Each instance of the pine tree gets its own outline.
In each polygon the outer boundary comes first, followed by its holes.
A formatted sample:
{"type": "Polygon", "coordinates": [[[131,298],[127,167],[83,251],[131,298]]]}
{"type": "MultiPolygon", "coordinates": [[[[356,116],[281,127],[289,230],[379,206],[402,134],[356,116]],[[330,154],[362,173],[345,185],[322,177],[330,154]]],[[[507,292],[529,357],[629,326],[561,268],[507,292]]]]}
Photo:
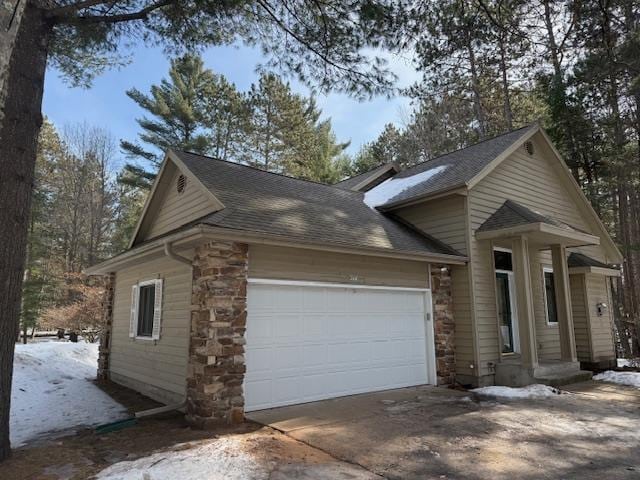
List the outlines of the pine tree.
{"type": "Polygon", "coordinates": [[[349,175],[350,165],[350,159],[344,152],[351,142],[338,143],[336,136],[332,129],[331,119],[318,122],[313,128],[313,138],[311,146],[304,144],[300,146],[296,157],[299,161],[287,164],[287,173],[293,176],[322,183],[332,184],[337,182],[349,175]]]}
{"type": "Polygon", "coordinates": [[[289,84],[285,83],[275,74],[262,74],[257,84],[253,84],[248,92],[251,121],[247,145],[247,163],[254,166],[268,171],[285,172],[291,169],[290,165],[301,161],[300,154],[311,149],[314,139],[313,127],[319,115],[313,101],[293,92],[289,84]]]}
{"type": "Polygon", "coordinates": [[[121,140],[121,149],[132,159],[137,159],[138,163],[128,163],[120,181],[139,187],[149,188],[154,179],[164,151],[169,148],[176,148],[197,153],[206,153],[212,140],[203,132],[207,107],[204,100],[212,91],[215,80],[213,72],[205,68],[201,58],[192,54],[188,54],[171,62],[168,79],[162,79],[159,85],[152,85],[149,96],[134,88],[127,91],[127,95],[150,115],[137,120],[142,132],[138,135],[142,144],[121,140]]]}
{"type": "Polygon", "coordinates": [[[224,160],[242,162],[246,160],[245,144],[246,138],[250,131],[250,108],[249,103],[245,95],[237,91],[235,85],[231,83],[221,74],[214,74],[203,90],[203,125],[208,142],[207,152],[214,157],[224,160]]]}

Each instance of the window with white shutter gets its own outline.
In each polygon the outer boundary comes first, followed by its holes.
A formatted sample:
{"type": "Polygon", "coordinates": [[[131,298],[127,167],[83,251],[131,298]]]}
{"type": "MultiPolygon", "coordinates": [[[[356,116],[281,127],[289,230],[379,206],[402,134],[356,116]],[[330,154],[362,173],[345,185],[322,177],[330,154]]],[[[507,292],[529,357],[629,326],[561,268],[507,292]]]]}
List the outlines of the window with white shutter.
{"type": "Polygon", "coordinates": [[[138,308],[138,284],[132,286],[131,308],[130,311],[130,324],[129,337],[134,338],[137,332],[138,308]]]}
{"type": "Polygon", "coordinates": [[[156,340],[160,338],[161,322],[162,296],[162,279],[156,279],[138,283],[132,287],[132,298],[130,328],[130,337],[156,340]]]}
{"type": "Polygon", "coordinates": [[[156,340],[160,338],[161,323],[162,297],[163,282],[162,279],[157,279],[155,282],[155,293],[154,306],[152,328],[152,338],[156,340]]]}

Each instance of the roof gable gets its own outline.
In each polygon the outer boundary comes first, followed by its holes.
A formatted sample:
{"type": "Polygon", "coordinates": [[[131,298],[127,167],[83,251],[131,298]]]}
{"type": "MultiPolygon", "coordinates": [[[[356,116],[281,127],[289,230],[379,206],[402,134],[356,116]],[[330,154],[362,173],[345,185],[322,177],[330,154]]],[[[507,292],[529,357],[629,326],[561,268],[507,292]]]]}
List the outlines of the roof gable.
{"type": "Polygon", "coordinates": [[[393,195],[389,195],[385,202],[377,206],[382,210],[390,210],[458,188],[464,188],[493,164],[509,155],[512,151],[518,147],[540,128],[536,125],[531,125],[484,141],[418,164],[401,172],[370,191],[373,196],[376,190],[386,189],[390,191],[395,183],[398,187],[393,195]]]}
{"type": "Polygon", "coordinates": [[[225,206],[191,173],[173,153],[169,150],[163,162],[149,194],[130,243],[129,248],[143,241],[157,237],[213,212],[221,210],[225,206]],[[177,180],[180,175],[184,175],[185,180],[185,187],[182,193],[177,192],[177,180]]]}
{"type": "Polygon", "coordinates": [[[602,246],[612,261],[619,262],[623,258],[600,219],[549,138],[541,128],[537,127],[530,135],[520,141],[505,155],[492,162],[469,182],[467,187],[470,192],[482,190],[482,195],[502,196],[506,200],[517,199],[519,203],[536,211],[542,211],[545,215],[583,232],[587,231],[600,237],[602,246]],[[534,147],[535,154],[526,153],[523,145],[526,140],[530,140],[534,147]]]}

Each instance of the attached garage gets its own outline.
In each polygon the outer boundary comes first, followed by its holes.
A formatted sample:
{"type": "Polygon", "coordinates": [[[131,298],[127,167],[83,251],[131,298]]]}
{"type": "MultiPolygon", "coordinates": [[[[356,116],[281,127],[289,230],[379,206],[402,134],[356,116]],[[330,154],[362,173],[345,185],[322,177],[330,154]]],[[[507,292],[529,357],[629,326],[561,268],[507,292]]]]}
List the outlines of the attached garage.
{"type": "Polygon", "coordinates": [[[431,301],[431,292],[427,289],[259,279],[250,279],[247,298],[246,373],[244,382],[245,411],[250,411],[374,391],[437,383],[431,301]]]}

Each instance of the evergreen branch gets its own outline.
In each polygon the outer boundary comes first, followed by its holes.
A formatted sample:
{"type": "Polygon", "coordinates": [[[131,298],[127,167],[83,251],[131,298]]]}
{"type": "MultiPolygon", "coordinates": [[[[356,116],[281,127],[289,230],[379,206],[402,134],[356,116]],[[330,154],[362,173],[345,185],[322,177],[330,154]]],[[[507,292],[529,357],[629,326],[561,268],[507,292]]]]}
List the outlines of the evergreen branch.
{"type": "Polygon", "coordinates": [[[103,16],[105,15],[97,15],[79,16],[74,19],[84,23],[118,23],[136,20],[143,20],[147,18],[149,14],[163,7],[171,4],[174,0],[160,0],[136,12],[103,16]]]}
{"type": "Polygon", "coordinates": [[[112,3],[116,3],[117,0],[82,0],[82,1],[75,3],[62,6],[51,9],[46,13],[49,18],[55,17],[53,18],[67,17],[81,10],[95,6],[111,2],[112,3]]]}
{"type": "Polygon", "coordinates": [[[329,56],[322,53],[309,42],[304,39],[299,35],[291,30],[272,10],[270,4],[264,0],[257,0],[257,4],[261,6],[278,26],[286,33],[291,36],[302,45],[318,57],[324,62],[339,70],[350,74],[354,74],[367,79],[367,75],[362,72],[346,67],[335,62],[329,58],[329,56]]]}

